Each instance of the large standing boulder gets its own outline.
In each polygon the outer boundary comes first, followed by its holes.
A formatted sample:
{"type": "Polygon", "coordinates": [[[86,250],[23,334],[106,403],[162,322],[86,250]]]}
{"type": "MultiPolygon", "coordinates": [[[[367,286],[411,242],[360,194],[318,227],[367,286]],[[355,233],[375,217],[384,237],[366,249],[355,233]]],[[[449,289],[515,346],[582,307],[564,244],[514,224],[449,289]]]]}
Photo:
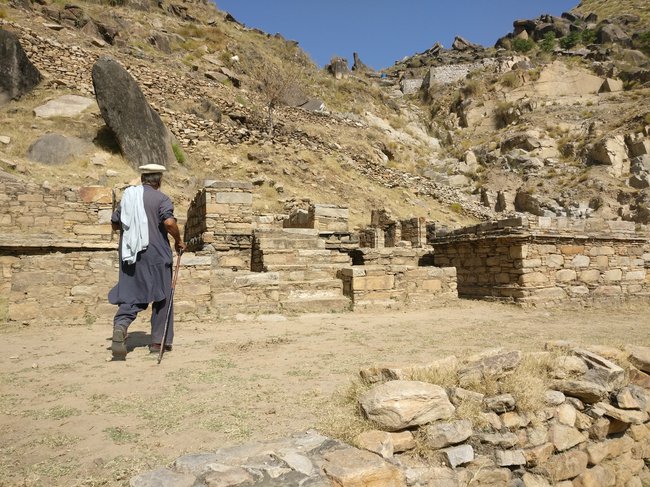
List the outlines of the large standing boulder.
{"type": "Polygon", "coordinates": [[[92,70],[92,76],[97,101],[103,118],[105,122],[115,135],[124,156],[134,168],[151,163],[160,164],[167,166],[174,160],[171,135],[158,114],[148,103],[134,78],[114,59],[105,56],[98,59],[92,70]]]}
{"type": "Polygon", "coordinates": [[[19,99],[22,96],[30,91],[41,81],[42,77],[39,71],[30,61],[27,57],[17,37],[12,33],[8,31],[0,29],[0,106],[11,100],[19,99]]]}

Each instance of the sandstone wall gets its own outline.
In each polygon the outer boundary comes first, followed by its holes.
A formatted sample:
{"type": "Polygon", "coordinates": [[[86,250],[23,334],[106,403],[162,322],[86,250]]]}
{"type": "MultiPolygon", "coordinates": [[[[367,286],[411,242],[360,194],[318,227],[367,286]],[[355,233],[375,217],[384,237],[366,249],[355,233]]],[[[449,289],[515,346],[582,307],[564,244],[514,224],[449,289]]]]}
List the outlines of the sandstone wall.
{"type": "Polygon", "coordinates": [[[446,298],[457,299],[456,284],[456,269],[452,267],[445,268],[433,267],[416,267],[404,265],[362,265],[342,269],[339,274],[343,281],[343,293],[352,300],[354,309],[381,306],[393,308],[400,308],[410,305],[426,305],[437,300],[446,298]]]}
{"type": "MultiPolygon", "coordinates": [[[[253,222],[252,211],[252,184],[247,182],[227,181],[212,181],[194,197],[190,205],[185,228],[185,240],[190,251],[225,252],[233,250],[248,251],[249,255],[252,247],[253,222]]],[[[250,269],[250,255],[238,268],[243,269],[250,269]]],[[[241,259],[245,255],[243,251],[240,255],[241,259]]]]}
{"type": "Polygon", "coordinates": [[[110,188],[96,186],[92,187],[72,188],[61,190],[50,190],[8,178],[0,178],[0,222],[4,229],[0,238],[0,244],[35,246],[41,243],[53,246],[67,242],[74,242],[78,245],[110,242],[111,238],[110,218],[112,211],[113,194],[110,188]]]}
{"type": "Polygon", "coordinates": [[[116,308],[107,302],[108,291],[116,283],[118,272],[116,251],[76,251],[5,255],[0,257],[3,273],[3,289],[8,291],[8,301],[7,318],[18,323],[42,325],[69,324],[91,324],[99,320],[106,320],[109,324],[116,308]]]}
{"type": "Polygon", "coordinates": [[[650,297],[650,243],[647,233],[637,231],[633,223],[595,219],[539,218],[518,218],[483,224],[451,232],[447,237],[433,239],[435,266],[455,266],[458,271],[458,288],[460,296],[472,297],[507,298],[530,303],[550,303],[560,301],[574,301],[584,303],[650,297]]]}

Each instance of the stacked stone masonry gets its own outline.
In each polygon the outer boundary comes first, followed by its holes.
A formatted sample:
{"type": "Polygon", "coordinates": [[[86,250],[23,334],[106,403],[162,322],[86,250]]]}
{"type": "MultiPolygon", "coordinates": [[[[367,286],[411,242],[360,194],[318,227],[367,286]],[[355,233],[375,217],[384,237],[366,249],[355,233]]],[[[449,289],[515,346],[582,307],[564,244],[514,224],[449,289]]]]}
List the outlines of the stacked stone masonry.
{"type": "MultiPolygon", "coordinates": [[[[395,307],[422,306],[459,295],[463,297],[508,299],[523,303],[542,304],[566,300],[584,303],[650,297],[650,251],[648,234],[629,223],[559,218],[514,218],[448,232],[418,218],[397,221],[384,211],[373,211],[371,231],[383,238],[383,245],[363,248],[363,239],[347,231],[348,208],[310,203],[304,211],[306,228],[283,228],[284,217],[275,215],[253,216],[251,183],[210,181],[197,194],[188,211],[185,238],[192,250],[183,256],[175,307],[180,320],[203,319],[240,313],[275,312],[330,312],[377,305],[395,307]]],[[[117,236],[110,231],[110,214],[119,199],[119,191],[98,187],[54,190],[21,183],[11,176],[0,179],[2,206],[0,217],[7,230],[0,238],[0,285],[11,321],[26,323],[90,322],[109,319],[114,309],[106,303],[106,294],[117,278],[117,236]],[[38,309],[57,310],[46,315],[38,309]]],[[[297,227],[298,217],[288,226],[297,227]]]]}
{"type": "Polygon", "coordinates": [[[564,301],[591,303],[595,301],[618,301],[635,297],[650,298],[650,247],[648,231],[636,231],[633,223],[595,219],[579,220],[564,218],[539,217],[530,219],[518,218],[489,223],[456,231],[430,241],[434,248],[434,261],[436,266],[455,266],[458,272],[458,290],[461,297],[512,299],[522,303],[543,304],[564,301]]]}
{"type": "Polygon", "coordinates": [[[110,188],[96,186],[76,188],[55,191],[46,189],[8,177],[0,177],[0,204],[2,208],[0,220],[4,230],[0,236],[0,246],[3,242],[32,246],[59,243],[63,241],[73,243],[77,246],[110,242],[111,238],[110,218],[114,196],[110,188]]]}
{"type": "MultiPolygon", "coordinates": [[[[252,184],[248,182],[224,181],[207,181],[206,187],[198,192],[192,201],[188,210],[187,219],[184,238],[188,245],[189,250],[203,253],[207,252],[230,253],[232,258],[228,267],[240,269],[250,269],[251,265],[250,250],[253,244],[252,184]]],[[[220,264],[226,264],[227,258],[222,258],[220,264]]]]}

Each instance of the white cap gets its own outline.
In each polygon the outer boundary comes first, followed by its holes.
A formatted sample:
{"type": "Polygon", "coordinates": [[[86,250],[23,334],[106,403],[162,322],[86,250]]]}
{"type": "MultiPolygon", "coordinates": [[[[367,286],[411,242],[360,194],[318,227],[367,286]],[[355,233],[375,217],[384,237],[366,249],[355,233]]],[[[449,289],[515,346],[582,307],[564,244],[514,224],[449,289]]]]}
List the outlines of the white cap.
{"type": "Polygon", "coordinates": [[[140,172],[144,174],[151,173],[160,173],[166,171],[166,167],[162,165],[156,164],[148,164],[139,167],[140,172]]]}

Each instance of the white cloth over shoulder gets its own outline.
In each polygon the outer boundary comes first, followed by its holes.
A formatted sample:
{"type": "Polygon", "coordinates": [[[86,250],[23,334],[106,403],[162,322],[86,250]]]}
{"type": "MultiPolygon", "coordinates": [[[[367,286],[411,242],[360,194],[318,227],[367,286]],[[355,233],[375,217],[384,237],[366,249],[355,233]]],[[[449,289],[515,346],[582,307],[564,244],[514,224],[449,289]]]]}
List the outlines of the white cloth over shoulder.
{"type": "Polygon", "coordinates": [[[149,233],[147,216],[145,211],[143,197],[143,186],[131,186],[125,190],[121,200],[121,212],[120,219],[123,231],[122,236],[121,254],[122,260],[128,264],[132,264],[136,262],[137,254],[148,247],[149,241],[149,233]]]}

